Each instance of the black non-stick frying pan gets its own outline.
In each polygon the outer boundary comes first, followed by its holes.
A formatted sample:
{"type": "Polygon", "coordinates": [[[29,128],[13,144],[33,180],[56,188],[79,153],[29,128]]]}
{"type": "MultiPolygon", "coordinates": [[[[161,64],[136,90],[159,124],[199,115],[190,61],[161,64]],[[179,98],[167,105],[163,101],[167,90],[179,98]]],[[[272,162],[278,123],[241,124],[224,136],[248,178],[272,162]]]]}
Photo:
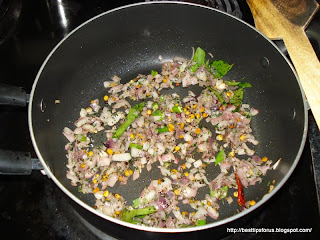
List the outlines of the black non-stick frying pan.
{"type": "MultiPolygon", "coordinates": [[[[305,99],[296,75],[291,65],[274,44],[246,23],[229,15],[207,7],[179,2],[155,2],[136,4],[111,10],[92,19],[77,28],[57,45],[44,62],[37,76],[30,96],[29,113],[29,126],[35,150],[45,170],[55,183],[71,198],[89,211],[107,220],[126,226],[148,231],[167,232],[183,232],[210,228],[230,222],[256,209],[275,194],[283,185],[292,173],[299,160],[306,139],[307,129],[307,113],[305,99]],[[76,187],[72,187],[66,176],[66,152],[63,146],[68,142],[61,133],[65,126],[73,128],[73,123],[79,116],[80,108],[88,105],[91,99],[100,98],[106,93],[102,83],[116,74],[126,82],[140,73],[149,73],[151,69],[160,70],[162,62],[158,60],[159,54],[165,60],[178,56],[190,58],[192,54],[192,47],[199,47],[214,55],[215,59],[221,59],[234,64],[234,68],[223,78],[227,80],[244,80],[252,84],[252,88],[246,91],[244,101],[261,111],[252,122],[253,132],[260,143],[255,149],[258,155],[267,156],[274,160],[282,159],[276,170],[269,172],[262,182],[245,190],[246,199],[255,199],[258,203],[249,209],[239,213],[237,203],[221,207],[219,219],[206,225],[193,228],[171,229],[148,228],[124,222],[104,215],[92,208],[94,204],[94,196],[79,193],[76,187]],[[267,182],[274,181],[275,189],[267,195],[269,189],[267,182]],[[56,104],[55,100],[60,100],[60,104],[56,104]]],[[[136,182],[129,181],[127,185],[114,188],[126,198],[137,197],[140,192],[157,173],[146,171],[144,175],[146,181],[136,182]]],[[[218,173],[213,171],[208,178],[212,180],[218,173]]],[[[181,91],[191,90],[186,88],[181,91]]]]}

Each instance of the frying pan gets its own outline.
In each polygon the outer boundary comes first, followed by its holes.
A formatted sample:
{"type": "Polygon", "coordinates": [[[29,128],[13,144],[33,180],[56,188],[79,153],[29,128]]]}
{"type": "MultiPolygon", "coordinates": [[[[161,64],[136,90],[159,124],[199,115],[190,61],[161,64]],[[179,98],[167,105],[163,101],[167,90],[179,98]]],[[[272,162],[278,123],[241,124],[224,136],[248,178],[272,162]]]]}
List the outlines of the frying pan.
{"type": "MultiPolygon", "coordinates": [[[[136,229],[157,232],[185,232],[212,228],[235,220],[255,210],[274,195],[283,185],[292,173],[299,160],[306,140],[307,128],[307,114],[305,98],[296,74],[290,63],[274,44],[248,24],[227,14],[214,9],[188,3],[174,2],[151,2],[130,5],[106,12],[86,22],[74,30],[57,45],[48,56],[37,74],[30,96],[29,111],[29,126],[31,137],[36,153],[48,176],[74,201],[89,211],[109,221],[136,229]],[[94,209],[94,196],[79,193],[66,177],[66,152],[63,146],[68,142],[61,133],[64,127],[74,128],[73,123],[79,116],[80,108],[88,105],[90,100],[103,97],[106,92],[102,84],[116,74],[122,78],[125,83],[140,73],[147,74],[152,69],[160,71],[162,62],[158,60],[159,54],[165,60],[178,56],[190,58],[192,53],[191,48],[198,46],[214,55],[215,59],[221,59],[234,64],[233,68],[223,79],[228,80],[244,80],[252,84],[252,88],[246,91],[244,101],[261,111],[252,122],[253,133],[260,143],[255,149],[259,156],[267,156],[272,160],[282,159],[276,170],[269,172],[262,182],[245,190],[246,199],[256,199],[257,204],[242,212],[238,212],[239,207],[235,204],[221,206],[219,219],[202,226],[192,228],[172,229],[153,228],[135,225],[106,216],[94,209]],[[269,193],[268,181],[274,181],[274,190],[269,193]],[[61,104],[55,104],[58,99],[61,104]]],[[[144,178],[120,187],[116,185],[114,190],[120,193],[129,202],[138,195],[151,179],[157,179],[156,167],[150,172],[143,172],[144,178]]],[[[209,173],[209,180],[215,179],[219,170],[214,170],[209,173]]],[[[179,90],[185,93],[192,88],[179,90]]]]}

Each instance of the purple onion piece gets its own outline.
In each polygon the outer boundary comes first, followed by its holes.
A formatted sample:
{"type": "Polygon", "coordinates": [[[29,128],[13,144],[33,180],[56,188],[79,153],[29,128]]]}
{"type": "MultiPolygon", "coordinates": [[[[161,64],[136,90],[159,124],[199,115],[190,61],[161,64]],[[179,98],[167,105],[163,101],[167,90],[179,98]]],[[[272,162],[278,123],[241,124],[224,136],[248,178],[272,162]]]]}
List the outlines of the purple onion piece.
{"type": "Polygon", "coordinates": [[[169,204],[168,206],[166,199],[164,197],[160,197],[156,203],[158,206],[159,210],[162,210],[168,208],[169,204]]]}
{"type": "Polygon", "coordinates": [[[108,148],[113,148],[115,143],[112,139],[110,139],[105,142],[107,143],[104,143],[104,146],[108,148]]]}

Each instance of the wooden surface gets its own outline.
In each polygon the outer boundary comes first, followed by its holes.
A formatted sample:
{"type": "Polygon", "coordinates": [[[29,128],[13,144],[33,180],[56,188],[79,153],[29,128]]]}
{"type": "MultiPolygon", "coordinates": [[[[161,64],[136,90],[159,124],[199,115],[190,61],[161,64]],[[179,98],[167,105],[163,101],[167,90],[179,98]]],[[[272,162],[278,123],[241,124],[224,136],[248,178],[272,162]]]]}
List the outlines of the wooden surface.
{"type": "Polygon", "coordinates": [[[312,0],[246,0],[249,6],[253,15],[256,27],[261,32],[271,39],[283,39],[291,59],[298,74],[301,83],[307,98],[313,114],[319,128],[320,130],[320,63],[308,38],[305,33],[305,29],[312,18],[319,8],[318,4],[312,0]]]}

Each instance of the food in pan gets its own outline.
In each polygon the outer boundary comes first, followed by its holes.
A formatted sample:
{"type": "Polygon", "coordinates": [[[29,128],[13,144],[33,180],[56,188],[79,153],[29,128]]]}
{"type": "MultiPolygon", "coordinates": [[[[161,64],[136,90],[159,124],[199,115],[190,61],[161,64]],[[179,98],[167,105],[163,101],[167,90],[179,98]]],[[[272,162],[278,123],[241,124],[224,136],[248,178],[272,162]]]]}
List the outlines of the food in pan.
{"type": "Polygon", "coordinates": [[[272,161],[265,157],[255,155],[254,146],[258,144],[250,126],[251,121],[258,114],[258,110],[242,101],[246,88],[250,88],[251,84],[239,81],[226,81],[221,78],[233,67],[224,61],[211,59],[206,60],[206,53],[198,47],[190,60],[179,57],[163,63],[161,73],[153,70],[147,75],[140,74],[129,82],[123,84],[118,76],[114,76],[111,81],[103,82],[107,92],[103,99],[93,99],[89,106],[81,109],[79,118],[75,123],[75,129],[65,128],[63,132],[69,142],[66,146],[68,162],[67,176],[73,186],[78,186],[79,191],[85,194],[94,194],[96,199],[95,208],[107,215],[128,222],[148,226],[164,228],[176,228],[197,226],[206,224],[208,218],[218,219],[220,204],[232,204],[235,199],[240,211],[255,204],[254,199],[245,199],[244,189],[259,182],[271,167],[272,161]],[[118,192],[113,192],[114,186],[118,190],[130,187],[130,182],[139,181],[140,176],[151,171],[158,171],[160,177],[141,182],[142,192],[137,192],[132,201],[128,201],[118,192]],[[209,174],[209,169],[217,174],[209,174]]]}

